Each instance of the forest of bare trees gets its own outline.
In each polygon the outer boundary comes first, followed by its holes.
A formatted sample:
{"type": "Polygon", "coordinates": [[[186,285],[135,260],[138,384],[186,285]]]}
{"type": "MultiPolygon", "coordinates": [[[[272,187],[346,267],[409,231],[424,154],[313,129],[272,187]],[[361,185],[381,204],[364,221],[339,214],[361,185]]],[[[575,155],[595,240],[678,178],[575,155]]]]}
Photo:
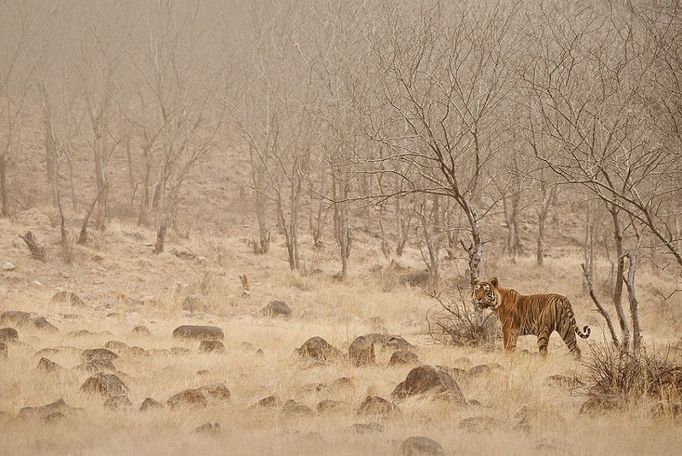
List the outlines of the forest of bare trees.
{"type": "Polygon", "coordinates": [[[387,264],[401,256],[407,244],[419,248],[432,287],[439,287],[442,261],[463,261],[468,281],[485,273],[482,261],[501,252],[490,247],[501,219],[507,238],[499,240],[505,256],[531,255],[542,266],[548,247],[547,236],[563,218],[552,215],[566,201],[578,204],[585,228],[585,282],[617,345],[639,347],[641,336],[638,318],[637,271],[644,263],[676,272],[682,267],[682,162],[682,4],[678,1],[448,1],[428,0],[414,2],[356,1],[50,1],[0,0],[0,211],[5,218],[39,203],[50,204],[61,214],[62,243],[70,243],[64,219],[78,223],[80,244],[88,243],[88,230],[106,230],[112,218],[128,218],[157,231],[154,253],[164,252],[167,234],[188,203],[180,204],[193,170],[210,154],[228,161],[236,149],[247,165],[244,198],[254,228],[247,234],[256,254],[266,255],[275,234],[285,243],[290,269],[301,270],[313,252],[302,249],[302,238],[312,238],[313,250],[328,243],[336,246],[341,280],[353,269],[353,234],[371,221],[387,264]],[[611,303],[605,306],[594,294],[593,256],[608,256],[615,266],[609,278],[611,303]],[[33,183],[38,199],[27,196],[24,169],[40,167],[44,181],[33,183]],[[519,231],[530,220],[535,242],[523,242],[519,231]],[[604,244],[588,233],[596,228],[610,233],[604,244]],[[73,167],[86,163],[89,178],[77,178],[73,167]]]}

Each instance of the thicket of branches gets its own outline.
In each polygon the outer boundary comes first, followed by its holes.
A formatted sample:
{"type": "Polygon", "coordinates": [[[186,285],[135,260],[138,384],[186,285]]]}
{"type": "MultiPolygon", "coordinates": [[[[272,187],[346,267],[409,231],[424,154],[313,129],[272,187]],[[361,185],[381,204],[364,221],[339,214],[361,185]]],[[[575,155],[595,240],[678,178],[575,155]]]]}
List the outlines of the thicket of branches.
{"type": "Polygon", "coordinates": [[[679,0],[576,3],[568,0],[525,2],[420,0],[416,2],[267,0],[256,2],[207,0],[142,2],[0,0],[0,211],[4,217],[35,204],[22,189],[22,170],[37,166],[44,170],[43,194],[60,214],[80,224],[79,244],[88,243],[88,229],[104,230],[112,217],[127,217],[156,228],[155,252],[160,254],[181,210],[197,201],[182,201],[193,172],[210,155],[233,161],[236,149],[249,165],[241,201],[249,205],[255,229],[250,233],[255,254],[267,254],[274,234],[284,241],[291,270],[302,269],[304,257],[316,254],[301,250],[301,236],[310,236],[314,249],[336,244],[341,280],[351,271],[354,231],[376,231],[388,266],[410,245],[420,250],[433,289],[438,288],[445,259],[463,263],[468,281],[482,274],[492,219],[504,219],[506,254],[512,257],[532,252],[542,266],[547,232],[561,221],[554,212],[560,198],[583,207],[585,234],[585,287],[596,284],[595,255],[604,255],[613,265],[607,284],[610,306],[594,300],[610,329],[611,339],[625,351],[641,347],[636,280],[638,268],[645,261],[678,272],[682,264],[682,226],[680,219],[682,175],[682,7],[679,0]],[[534,245],[524,245],[520,228],[529,216],[537,227],[534,245]],[[78,180],[74,168],[85,162],[91,170],[90,183],[78,180]]]}

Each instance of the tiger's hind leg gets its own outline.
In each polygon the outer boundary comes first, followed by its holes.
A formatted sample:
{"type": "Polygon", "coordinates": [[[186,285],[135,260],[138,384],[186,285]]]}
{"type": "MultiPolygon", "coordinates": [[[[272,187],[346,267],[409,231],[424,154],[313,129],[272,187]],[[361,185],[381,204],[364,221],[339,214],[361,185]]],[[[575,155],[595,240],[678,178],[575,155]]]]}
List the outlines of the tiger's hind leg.
{"type": "Polygon", "coordinates": [[[577,341],[575,333],[575,326],[571,324],[569,320],[564,320],[564,321],[558,331],[567,347],[578,361],[581,357],[581,352],[577,345],[577,341]]]}
{"type": "Polygon", "coordinates": [[[549,341],[549,338],[553,330],[550,326],[545,325],[540,328],[537,337],[538,337],[537,341],[539,352],[543,356],[547,355],[547,349],[549,341]]]}

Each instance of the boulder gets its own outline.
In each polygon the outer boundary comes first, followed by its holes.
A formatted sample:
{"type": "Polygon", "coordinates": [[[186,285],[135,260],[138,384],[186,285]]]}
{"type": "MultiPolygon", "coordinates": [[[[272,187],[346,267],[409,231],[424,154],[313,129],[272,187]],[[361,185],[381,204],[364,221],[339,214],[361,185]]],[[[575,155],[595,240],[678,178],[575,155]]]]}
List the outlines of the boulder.
{"type": "Polygon", "coordinates": [[[129,346],[123,342],[114,340],[109,340],[111,341],[107,341],[104,345],[104,348],[108,349],[113,351],[114,350],[118,351],[129,348],[129,346]]]}
{"type": "Polygon", "coordinates": [[[419,359],[417,354],[411,351],[407,350],[398,350],[393,353],[388,364],[390,366],[411,364],[415,364],[419,363],[419,359]]]}
{"type": "Polygon", "coordinates": [[[123,396],[117,396],[109,397],[105,400],[104,405],[105,408],[116,410],[121,409],[127,408],[133,405],[127,395],[123,396]]]}
{"type": "Polygon", "coordinates": [[[347,377],[341,377],[336,379],[330,384],[330,388],[335,391],[354,390],[355,388],[355,383],[351,378],[347,377]]]}
{"type": "Polygon", "coordinates": [[[147,397],[142,403],[139,410],[141,411],[156,410],[163,408],[163,404],[153,399],[154,398],[147,397]]]}
{"type": "Polygon", "coordinates": [[[263,398],[258,401],[251,406],[253,408],[257,407],[268,408],[274,408],[279,406],[280,402],[276,397],[271,395],[263,398]]]}
{"type": "Polygon", "coordinates": [[[580,409],[580,414],[593,415],[591,416],[603,415],[616,410],[622,409],[625,405],[622,399],[618,396],[604,395],[596,395],[591,397],[583,403],[580,409]]]}
{"type": "Polygon", "coordinates": [[[333,413],[347,410],[348,404],[345,402],[334,400],[326,399],[328,400],[323,400],[318,403],[316,407],[316,411],[320,414],[327,413],[333,413]]]}
{"type": "Polygon", "coordinates": [[[145,336],[151,336],[149,329],[145,326],[140,325],[133,328],[131,331],[134,334],[145,336]]]}
{"type": "Polygon", "coordinates": [[[408,350],[413,351],[417,349],[402,337],[398,335],[384,334],[377,333],[373,333],[365,336],[373,341],[375,345],[379,346],[383,349],[404,350],[408,350]]]}
{"type": "Polygon", "coordinates": [[[86,306],[83,300],[75,293],[71,291],[59,291],[53,295],[50,301],[53,304],[60,304],[67,303],[74,306],[82,307],[86,306]]]}
{"type": "Polygon", "coordinates": [[[402,415],[398,406],[379,396],[369,396],[360,404],[355,413],[358,416],[373,416],[383,418],[394,418],[401,417],[402,415]]]}
{"type": "Polygon", "coordinates": [[[25,407],[19,410],[18,418],[29,419],[40,419],[45,420],[49,417],[59,413],[65,416],[78,409],[68,406],[62,398],[52,403],[43,406],[33,407],[25,407]]]}
{"type": "Polygon", "coordinates": [[[89,330],[85,329],[82,329],[78,330],[70,331],[67,335],[67,336],[72,337],[84,337],[93,336],[97,334],[89,330]]]}
{"type": "Polygon", "coordinates": [[[318,336],[316,336],[307,340],[297,351],[302,358],[310,358],[320,362],[326,362],[341,360],[343,357],[340,351],[331,345],[324,339],[318,336]]]}
{"type": "Polygon", "coordinates": [[[413,436],[403,441],[399,448],[398,454],[401,456],[437,456],[445,454],[444,450],[438,442],[430,438],[421,436],[413,436]]]}
{"type": "Polygon", "coordinates": [[[184,325],[175,329],[172,334],[174,338],[182,338],[196,340],[224,340],[224,334],[222,329],[214,326],[184,325]]]}
{"type": "Polygon", "coordinates": [[[199,351],[204,352],[208,352],[223,353],[225,352],[225,348],[223,343],[219,341],[215,340],[204,340],[200,342],[199,351]]]}
{"type": "Polygon", "coordinates": [[[89,349],[85,350],[81,353],[81,359],[84,364],[99,363],[108,363],[118,359],[119,356],[111,350],[104,348],[97,348],[93,349],[89,349]]]}
{"type": "Polygon", "coordinates": [[[281,411],[283,415],[290,416],[309,416],[313,414],[312,410],[309,407],[299,403],[292,399],[283,404],[281,411]]]}
{"type": "Polygon", "coordinates": [[[204,424],[200,426],[199,426],[193,430],[193,433],[215,434],[219,432],[221,428],[219,423],[218,422],[210,423],[212,422],[208,422],[204,424]]]}
{"type": "Polygon", "coordinates": [[[359,434],[363,434],[380,433],[384,431],[384,427],[381,423],[371,422],[369,423],[354,423],[350,428],[352,432],[359,434]]]}
{"type": "Polygon", "coordinates": [[[221,383],[222,384],[215,384],[211,385],[203,386],[198,389],[205,397],[207,397],[218,400],[226,400],[230,398],[231,394],[230,390],[228,389],[226,385],[221,383]]]}
{"type": "Polygon", "coordinates": [[[568,390],[573,390],[580,387],[584,386],[584,384],[577,376],[571,376],[556,374],[548,377],[543,381],[543,385],[549,387],[554,388],[559,387],[568,390]]]}
{"type": "Polygon", "coordinates": [[[477,365],[472,367],[467,371],[467,375],[472,378],[489,375],[494,372],[503,370],[503,368],[500,364],[496,363],[485,364],[477,365]]]}
{"type": "Polygon", "coordinates": [[[292,312],[290,308],[284,301],[278,300],[273,300],[261,310],[261,314],[265,316],[274,317],[290,317],[292,312]]]}
{"type": "Polygon", "coordinates": [[[56,332],[59,330],[55,326],[50,323],[45,317],[39,316],[35,316],[37,317],[32,317],[25,321],[25,325],[33,328],[50,332],[56,332]]]}
{"type": "Polygon", "coordinates": [[[0,313],[0,322],[8,322],[18,324],[23,323],[30,319],[32,315],[28,312],[11,310],[9,311],[5,311],[0,313]]]}
{"type": "Polygon", "coordinates": [[[7,260],[2,260],[0,263],[0,269],[6,272],[10,272],[15,270],[16,267],[11,261],[7,260]]]}
{"type": "Polygon", "coordinates": [[[196,389],[188,389],[171,396],[166,403],[173,409],[184,407],[189,408],[205,408],[208,404],[207,400],[200,390],[196,389]]]}
{"type": "Polygon", "coordinates": [[[421,394],[428,394],[433,395],[438,398],[443,398],[460,405],[465,405],[466,401],[456,381],[446,372],[429,365],[422,365],[412,369],[408,374],[406,380],[398,385],[392,393],[393,397],[401,399],[411,396],[421,394]]]}
{"type": "Polygon", "coordinates": [[[0,342],[5,343],[13,343],[18,341],[18,332],[15,328],[7,327],[0,329],[0,342]]]}
{"type": "Polygon", "coordinates": [[[80,388],[83,392],[100,394],[107,399],[124,396],[127,398],[128,390],[127,386],[121,381],[119,377],[114,374],[102,373],[97,373],[86,380],[80,388]]]}
{"type": "Polygon", "coordinates": [[[81,371],[86,373],[93,374],[107,372],[116,372],[116,368],[113,363],[114,362],[96,359],[89,362],[80,364],[74,368],[81,371]]]}
{"type": "Polygon", "coordinates": [[[458,423],[457,427],[467,432],[476,434],[487,433],[500,429],[505,423],[498,419],[488,416],[477,416],[473,417],[469,417],[462,420],[458,423]]]}
{"type": "Polygon", "coordinates": [[[43,372],[48,373],[52,373],[64,371],[64,368],[58,364],[44,357],[42,357],[39,361],[37,365],[37,369],[43,372]]]}
{"type": "Polygon", "coordinates": [[[349,347],[349,359],[354,366],[363,366],[375,364],[375,360],[374,343],[371,338],[364,336],[359,336],[353,341],[349,347]]]}

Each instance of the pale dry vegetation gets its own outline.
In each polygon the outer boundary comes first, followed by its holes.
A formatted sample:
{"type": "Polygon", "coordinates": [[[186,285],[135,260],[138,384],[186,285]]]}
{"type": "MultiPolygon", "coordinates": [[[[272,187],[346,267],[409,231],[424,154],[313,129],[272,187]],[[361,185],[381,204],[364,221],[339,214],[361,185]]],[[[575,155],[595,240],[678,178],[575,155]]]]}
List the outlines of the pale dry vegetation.
{"type": "Polygon", "coordinates": [[[484,1],[349,2],[205,0],[171,1],[0,0],[0,454],[472,454],[678,454],[682,443],[682,204],[682,5],[676,0],[658,2],[484,1]],[[555,292],[570,298],[578,324],[593,328],[576,362],[555,332],[547,358],[538,356],[535,336],[521,337],[515,353],[503,353],[496,316],[475,309],[469,297],[473,278],[490,276],[523,294],[555,292]],[[198,332],[195,340],[175,336],[198,332]]]}

